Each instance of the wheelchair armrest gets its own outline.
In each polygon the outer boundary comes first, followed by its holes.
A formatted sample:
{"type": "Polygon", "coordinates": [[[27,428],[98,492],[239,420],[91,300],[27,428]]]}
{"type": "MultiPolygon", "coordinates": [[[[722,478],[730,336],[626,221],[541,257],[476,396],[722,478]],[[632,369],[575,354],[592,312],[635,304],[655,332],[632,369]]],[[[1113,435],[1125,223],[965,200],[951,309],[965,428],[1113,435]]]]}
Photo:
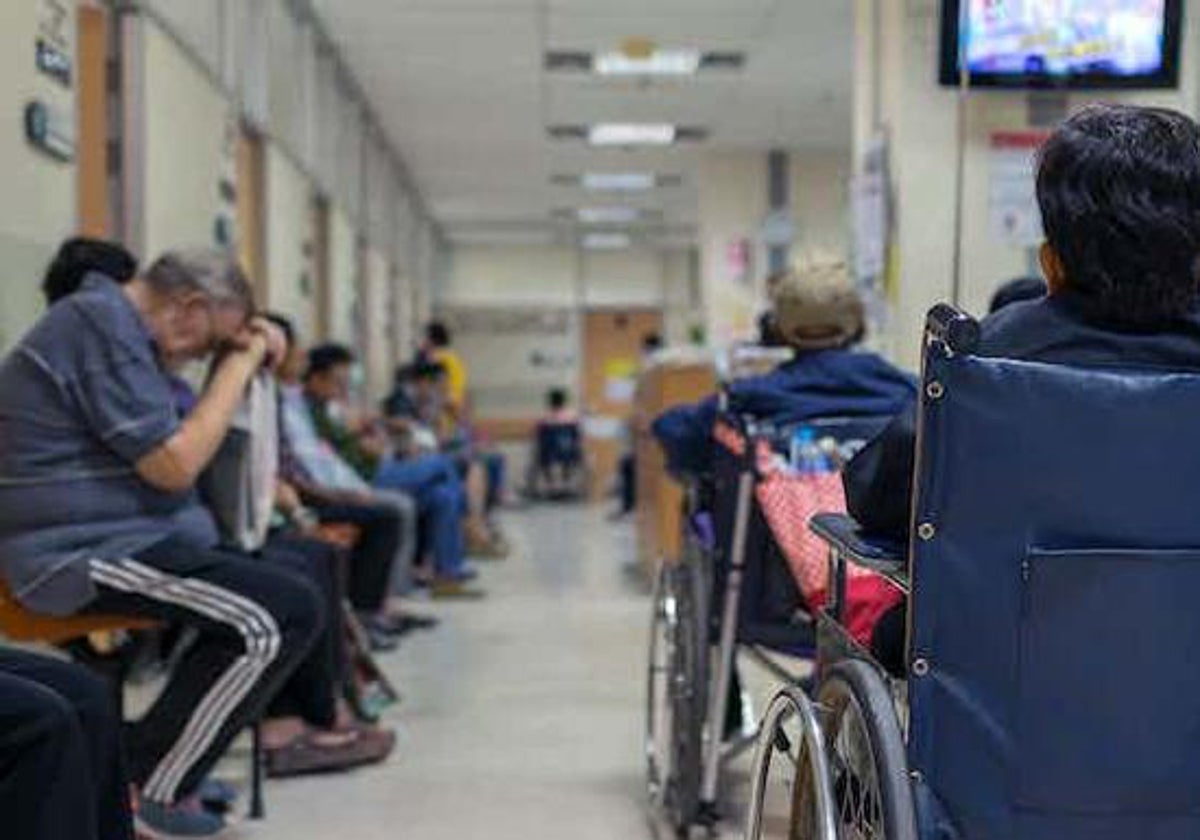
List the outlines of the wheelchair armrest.
{"type": "Polygon", "coordinates": [[[907,566],[907,560],[903,545],[895,540],[865,534],[858,523],[850,516],[842,514],[818,514],[810,520],[809,529],[851,562],[891,578],[904,574],[907,566]]]}

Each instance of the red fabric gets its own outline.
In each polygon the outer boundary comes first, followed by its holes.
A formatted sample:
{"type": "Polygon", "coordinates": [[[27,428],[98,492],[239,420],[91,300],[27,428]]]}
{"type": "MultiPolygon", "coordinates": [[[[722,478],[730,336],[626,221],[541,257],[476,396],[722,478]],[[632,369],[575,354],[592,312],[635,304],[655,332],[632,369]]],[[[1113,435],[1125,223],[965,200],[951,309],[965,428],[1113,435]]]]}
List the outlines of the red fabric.
{"type": "MultiPolygon", "coordinates": [[[[775,458],[765,445],[759,452],[759,465],[764,477],[756,486],[757,498],[775,540],[780,547],[810,610],[815,611],[823,607],[828,599],[829,579],[828,546],[807,528],[809,521],[816,513],[846,513],[846,501],[841,477],[838,473],[802,474],[793,472],[775,458]]],[[[869,646],[874,627],[882,615],[902,600],[903,594],[883,577],[850,562],[847,566],[845,628],[860,643],[869,646]]]]}

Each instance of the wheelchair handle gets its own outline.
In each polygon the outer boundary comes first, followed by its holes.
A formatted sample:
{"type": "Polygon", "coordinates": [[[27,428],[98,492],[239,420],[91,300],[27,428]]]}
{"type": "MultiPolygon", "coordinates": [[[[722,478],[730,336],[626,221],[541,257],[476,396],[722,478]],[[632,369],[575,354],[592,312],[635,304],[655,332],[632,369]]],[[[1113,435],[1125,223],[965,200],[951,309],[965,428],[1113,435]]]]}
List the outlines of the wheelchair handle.
{"type": "Polygon", "coordinates": [[[954,354],[970,355],[977,349],[980,338],[980,327],[978,321],[966,313],[949,304],[941,303],[934,306],[927,315],[926,329],[930,336],[946,345],[954,354]]]}

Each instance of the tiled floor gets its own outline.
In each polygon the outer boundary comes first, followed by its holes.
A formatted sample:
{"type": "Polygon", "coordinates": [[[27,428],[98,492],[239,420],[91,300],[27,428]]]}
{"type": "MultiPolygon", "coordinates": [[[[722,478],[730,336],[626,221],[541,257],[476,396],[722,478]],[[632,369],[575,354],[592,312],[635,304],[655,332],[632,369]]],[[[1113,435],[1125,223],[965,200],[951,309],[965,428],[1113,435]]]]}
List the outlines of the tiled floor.
{"type": "Polygon", "coordinates": [[[264,840],[397,840],[542,840],[624,840],[649,836],[642,800],[640,750],[648,596],[625,569],[633,556],[632,525],[609,523],[599,508],[552,506],[510,513],[505,520],[515,548],[512,559],[481,567],[489,596],[484,602],[432,606],[444,621],[436,631],[410,639],[385,662],[404,694],[404,702],[389,717],[401,733],[399,752],[388,765],[343,776],[270,783],[267,822],[242,828],[241,836],[264,840]]]}

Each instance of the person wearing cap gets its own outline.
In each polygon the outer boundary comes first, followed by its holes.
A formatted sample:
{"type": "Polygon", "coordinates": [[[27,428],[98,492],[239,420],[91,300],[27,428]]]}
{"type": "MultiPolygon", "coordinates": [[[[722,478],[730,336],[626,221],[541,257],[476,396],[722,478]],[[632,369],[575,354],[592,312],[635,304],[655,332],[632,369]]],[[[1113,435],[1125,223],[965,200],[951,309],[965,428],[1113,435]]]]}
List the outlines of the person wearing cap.
{"type": "MultiPolygon", "coordinates": [[[[831,255],[811,254],[800,259],[792,268],[773,277],[769,288],[772,341],[795,350],[794,358],[767,374],[734,382],[729,388],[730,409],[735,412],[778,423],[796,423],[821,417],[890,416],[902,409],[916,394],[913,379],[875,354],[854,349],[866,332],[864,306],[853,284],[846,260],[831,255]]],[[[713,427],[719,410],[715,395],[697,404],[673,408],[656,418],[652,428],[673,469],[693,473],[706,471],[711,464],[713,427]]]]}

